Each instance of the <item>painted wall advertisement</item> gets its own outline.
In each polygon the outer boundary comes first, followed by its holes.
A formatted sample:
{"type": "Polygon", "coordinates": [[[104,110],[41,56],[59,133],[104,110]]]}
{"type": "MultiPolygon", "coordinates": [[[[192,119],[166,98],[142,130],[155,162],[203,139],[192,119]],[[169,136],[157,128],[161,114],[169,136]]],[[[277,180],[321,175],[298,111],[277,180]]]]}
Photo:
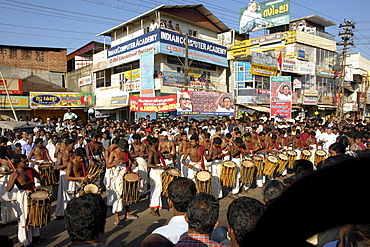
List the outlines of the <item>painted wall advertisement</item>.
{"type": "Polygon", "coordinates": [[[291,118],[292,106],[292,97],[291,80],[291,76],[272,76],[270,79],[271,90],[270,91],[270,117],[291,118]]]}
{"type": "Polygon", "coordinates": [[[239,14],[239,33],[247,33],[271,27],[289,24],[290,2],[289,0],[268,0],[260,3],[256,1],[252,1],[245,7],[240,9],[239,14]]]}
{"type": "Polygon", "coordinates": [[[91,85],[92,83],[91,76],[87,76],[85,77],[79,78],[78,80],[78,84],[81,88],[81,86],[91,85]]]}
{"type": "Polygon", "coordinates": [[[177,98],[175,93],[174,95],[155,97],[148,97],[130,96],[130,111],[145,112],[162,112],[175,111],[177,106],[177,98]]]}
{"type": "MultiPolygon", "coordinates": [[[[29,97],[27,96],[17,96],[11,95],[10,98],[12,104],[14,108],[28,108],[29,106],[29,97]]],[[[10,103],[6,95],[7,94],[4,94],[0,96],[0,109],[3,108],[11,108],[10,103]]]]}
{"type": "Polygon", "coordinates": [[[233,116],[234,112],[233,97],[231,93],[206,92],[198,91],[177,91],[177,111],[178,115],[195,116],[213,115],[214,116],[233,116]]]}
{"type": "Polygon", "coordinates": [[[30,104],[31,108],[59,107],[91,107],[95,105],[95,98],[93,93],[69,92],[30,92],[30,104]]]}

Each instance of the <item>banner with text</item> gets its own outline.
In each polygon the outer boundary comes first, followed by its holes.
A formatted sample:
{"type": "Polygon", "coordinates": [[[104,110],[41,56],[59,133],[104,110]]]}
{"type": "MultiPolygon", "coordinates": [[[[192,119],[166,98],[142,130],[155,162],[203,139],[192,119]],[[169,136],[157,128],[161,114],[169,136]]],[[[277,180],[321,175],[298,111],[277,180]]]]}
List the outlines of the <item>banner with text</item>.
{"type": "Polygon", "coordinates": [[[231,93],[206,92],[198,91],[177,91],[177,102],[178,104],[177,109],[178,115],[197,116],[207,115],[208,116],[233,116],[234,112],[233,97],[231,93]]]}
{"type": "Polygon", "coordinates": [[[95,104],[95,100],[94,93],[69,92],[30,92],[30,102],[31,108],[58,107],[93,107],[95,104]]]}
{"type": "Polygon", "coordinates": [[[270,79],[271,90],[270,91],[270,117],[291,118],[292,106],[292,99],[291,80],[291,76],[271,76],[270,79]]]}
{"type": "Polygon", "coordinates": [[[155,97],[148,97],[130,96],[130,111],[145,112],[160,112],[175,111],[177,106],[177,101],[176,94],[174,95],[155,97]]]}
{"type": "Polygon", "coordinates": [[[140,75],[141,81],[140,96],[143,97],[154,97],[155,95],[154,80],[153,76],[154,72],[154,51],[149,51],[140,55],[140,75]]]}

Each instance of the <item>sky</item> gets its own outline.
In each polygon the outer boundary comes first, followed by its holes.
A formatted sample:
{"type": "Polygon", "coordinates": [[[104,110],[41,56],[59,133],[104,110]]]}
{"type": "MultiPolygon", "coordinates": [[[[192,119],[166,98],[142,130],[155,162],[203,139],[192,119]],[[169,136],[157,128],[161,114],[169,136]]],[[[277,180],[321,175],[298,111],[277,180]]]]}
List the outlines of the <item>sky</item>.
{"type": "MultiPolygon", "coordinates": [[[[208,0],[204,1],[182,0],[129,0],[23,0],[0,0],[1,13],[0,18],[0,45],[6,45],[67,48],[68,54],[92,41],[104,42],[104,38],[96,35],[162,4],[171,5],[196,4],[202,4],[230,28],[238,30],[239,9],[245,7],[250,0],[208,0]]],[[[338,26],[346,19],[355,23],[355,47],[350,49],[350,53],[360,52],[362,56],[370,60],[370,31],[369,0],[304,0],[290,0],[290,20],[315,14],[338,24],[325,30],[329,33],[335,35],[342,31],[338,26]]],[[[251,32],[251,38],[262,36],[261,32],[251,32]]],[[[339,36],[335,40],[340,41],[339,36]]],[[[107,43],[111,42],[107,39],[107,43]]]]}

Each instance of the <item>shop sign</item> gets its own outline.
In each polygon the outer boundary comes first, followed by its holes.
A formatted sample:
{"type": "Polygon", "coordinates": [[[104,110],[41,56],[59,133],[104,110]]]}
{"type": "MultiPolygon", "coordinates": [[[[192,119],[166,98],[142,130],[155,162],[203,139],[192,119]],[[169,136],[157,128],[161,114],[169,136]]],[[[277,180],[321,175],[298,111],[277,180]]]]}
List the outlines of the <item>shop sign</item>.
{"type": "Polygon", "coordinates": [[[305,105],[317,105],[317,97],[311,96],[304,96],[303,103],[305,105]]]}
{"type": "MultiPolygon", "coordinates": [[[[27,96],[16,96],[10,95],[10,99],[12,104],[14,108],[28,108],[29,106],[29,97],[27,96]]],[[[5,94],[0,96],[0,108],[9,108],[11,107],[7,96],[5,94]]]]}
{"type": "Polygon", "coordinates": [[[91,107],[95,105],[95,98],[93,93],[69,92],[30,92],[30,102],[31,108],[57,107],[91,107]]]}
{"type": "Polygon", "coordinates": [[[23,94],[22,81],[22,79],[4,79],[4,80],[0,80],[0,94],[6,94],[5,84],[7,86],[8,93],[11,94],[23,94]],[[5,83],[4,82],[5,80],[5,83]]]}
{"type": "Polygon", "coordinates": [[[160,112],[175,111],[177,107],[177,96],[175,93],[174,95],[155,97],[146,97],[130,96],[130,111],[145,112],[160,112]]]}

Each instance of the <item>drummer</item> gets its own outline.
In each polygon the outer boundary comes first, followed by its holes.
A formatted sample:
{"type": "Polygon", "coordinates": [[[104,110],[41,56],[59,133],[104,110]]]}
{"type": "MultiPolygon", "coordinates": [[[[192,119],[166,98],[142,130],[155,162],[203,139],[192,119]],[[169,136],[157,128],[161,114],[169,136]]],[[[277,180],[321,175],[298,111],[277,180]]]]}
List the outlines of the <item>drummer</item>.
{"type": "Polygon", "coordinates": [[[148,172],[147,161],[144,159],[147,159],[148,154],[147,145],[141,142],[141,138],[140,134],[133,134],[132,139],[134,140],[131,144],[131,148],[130,153],[133,158],[137,161],[138,165],[138,166],[133,169],[134,172],[138,172],[139,173],[141,178],[140,183],[140,191],[139,189],[140,194],[146,194],[147,192],[147,182],[148,172]]]}
{"type": "Polygon", "coordinates": [[[213,139],[213,142],[209,150],[205,153],[205,157],[211,164],[211,170],[212,178],[211,177],[212,194],[217,198],[222,198],[222,189],[220,181],[221,165],[224,155],[222,152],[222,150],[221,146],[222,142],[221,138],[217,137],[213,139]]]}
{"type": "Polygon", "coordinates": [[[168,139],[168,132],[166,131],[162,131],[160,135],[160,140],[159,144],[158,149],[163,155],[167,166],[173,166],[173,160],[176,155],[176,149],[174,143],[168,139]]]}
{"type": "Polygon", "coordinates": [[[89,181],[89,178],[86,173],[86,166],[85,161],[86,153],[85,149],[81,148],[77,148],[75,152],[75,155],[73,159],[67,164],[66,173],[66,180],[69,181],[68,186],[68,192],[74,197],[78,197],[78,192],[81,187],[82,187],[82,183],[85,183],[89,181]]]}
{"type": "MultiPolygon", "coordinates": [[[[28,156],[29,161],[30,160],[32,159],[31,163],[33,163],[36,171],[39,171],[39,166],[42,162],[47,161],[51,162],[52,161],[48,151],[44,146],[44,142],[42,138],[36,138],[35,143],[33,144],[37,145],[33,148],[28,156]]],[[[39,180],[36,180],[36,187],[40,187],[41,185],[39,180]]]]}
{"type": "Polygon", "coordinates": [[[182,164],[188,168],[188,178],[194,180],[196,172],[200,170],[205,168],[204,163],[204,148],[202,151],[199,145],[199,137],[196,135],[192,135],[190,138],[190,148],[187,150],[182,159],[182,164]],[[189,156],[190,161],[187,160],[188,156],[189,156]]]}
{"type": "Polygon", "coordinates": [[[238,193],[239,193],[241,185],[239,180],[240,178],[240,168],[242,160],[245,158],[245,152],[242,146],[243,142],[243,140],[239,137],[237,137],[234,143],[233,140],[232,142],[231,140],[229,150],[231,158],[232,157],[231,161],[232,161],[237,165],[236,174],[235,183],[232,189],[232,192],[235,197],[238,193]]]}
{"type": "Polygon", "coordinates": [[[16,155],[14,159],[14,164],[17,168],[11,175],[6,189],[9,193],[13,188],[15,184],[19,190],[17,196],[18,209],[19,209],[18,215],[20,215],[18,222],[18,236],[19,242],[25,246],[29,246],[33,243],[42,243],[46,241],[46,239],[40,237],[40,228],[29,226],[26,225],[27,220],[29,212],[28,205],[28,195],[31,191],[35,190],[35,178],[41,180],[43,176],[38,173],[35,169],[29,167],[28,162],[27,156],[20,154],[22,155],[16,155]]]}
{"type": "Polygon", "coordinates": [[[104,161],[103,152],[104,154],[104,148],[102,144],[103,143],[97,142],[98,138],[98,134],[96,132],[92,133],[90,140],[92,140],[88,143],[87,144],[85,148],[88,160],[89,160],[89,165],[94,164],[96,163],[93,161],[102,162],[104,161]]]}
{"type": "Polygon", "coordinates": [[[131,155],[128,150],[129,149],[129,145],[125,139],[120,139],[118,142],[118,148],[117,148],[111,152],[107,165],[107,169],[112,169],[110,173],[111,175],[111,183],[112,189],[110,195],[113,197],[109,200],[113,200],[112,209],[112,213],[115,214],[115,221],[114,223],[116,227],[123,227],[123,223],[121,222],[119,217],[119,213],[123,211],[123,206],[125,206],[125,218],[134,219],[138,216],[131,215],[129,209],[129,204],[123,205],[122,195],[123,191],[123,184],[124,182],[123,177],[126,173],[131,171],[130,161],[134,166],[138,166],[137,162],[131,155]]]}

